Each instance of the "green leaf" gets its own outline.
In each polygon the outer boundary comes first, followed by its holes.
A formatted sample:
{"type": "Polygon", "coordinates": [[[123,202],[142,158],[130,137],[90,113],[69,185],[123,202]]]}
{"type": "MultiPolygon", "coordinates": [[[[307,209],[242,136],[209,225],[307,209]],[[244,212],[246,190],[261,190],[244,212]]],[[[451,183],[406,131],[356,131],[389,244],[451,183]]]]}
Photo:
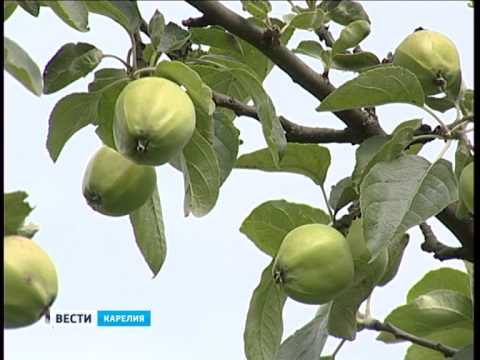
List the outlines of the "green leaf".
{"type": "MultiPolygon", "coordinates": [[[[456,329],[440,330],[429,336],[432,342],[433,341],[458,349],[473,343],[474,339],[473,334],[473,329],[460,329],[456,329]]],[[[416,345],[411,345],[408,349],[404,360],[445,360],[446,358],[442,353],[435,350],[416,345]]],[[[453,358],[454,359],[460,353],[456,353],[453,358]]],[[[473,357],[466,359],[473,360],[473,357]]]]}
{"type": "Polygon", "coordinates": [[[365,107],[372,107],[392,103],[406,103],[418,106],[422,106],[424,102],[424,94],[420,83],[413,73],[403,68],[394,66],[385,66],[376,68],[362,72],[359,76],[352,80],[346,82],[326,97],[317,109],[317,111],[337,111],[365,107]]]}
{"type": "Polygon", "coordinates": [[[460,102],[460,107],[463,115],[466,116],[473,116],[474,112],[474,91],[470,89],[467,89],[463,94],[463,96],[460,102]]]}
{"type": "Polygon", "coordinates": [[[414,129],[412,130],[417,130],[422,124],[422,119],[410,119],[412,120],[408,120],[404,121],[397,125],[397,126],[392,133],[392,135],[395,135],[407,128],[414,129]]]}
{"type": "MultiPolygon", "coordinates": [[[[354,170],[352,174],[352,181],[355,179],[359,179],[360,175],[364,172],[364,170],[383,146],[387,143],[390,137],[385,135],[376,135],[368,138],[360,144],[356,150],[356,154],[355,155],[356,161],[354,170]]],[[[358,180],[353,182],[358,186],[359,183],[358,180]]]]}
{"type": "Polygon", "coordinates": [[[460,351],[455,354],[452,360],[473,360],[474,358],[474,349],[473,344],[470,344],[460,349],[460,351]]]}
{"type": "Polygon", "coordinates": [[[375,287],[379,278],[379,270],[377,266],[373,266],[369,262],[371,257],[366,245],[365,239],[362,233],[362,222],[361,218],[357,218],[352,223],[346,238],[351,250],[354,262],[355,275],[352,284],[345,289],[332,301],[328,321],[328,333],[333,336],[354,341],[357,331],[357,313],[360,306],[368,297],[375,287]]]}
{"type": "Polygon", "coordinates": [[[455,106],[454,102],[446,96],[441,98],[431,96],[427,96],[425,100],[425,104],[432,109],[443,113],[452,108],[455,106]]]}
{"type": "Polygon", "coordinates": [[[151,19],[148,26],[148,30],[150,35],[151,43],[154,49],[158,49],[160,43],[165,31],[165,20],[163,14],[157,10],[155,10],[154,14],[151,19]]]}
{"type": "Polygon", "coordinates": [[[309,30],[316,29],[322,26],[327,20],[327,18],[322,10],[317,9],[312,11],[306,11],[300,14],[295,15],[288,20],[288,26],[299,29],[309,30]]]}
{"type": "Polygon", "coordinates": [[[327,304],[320,307],[315,317],[309,322],[285,340],[282,343],[275,359],[276,360],[315,360],[319,359],[322,352],[329,334],[327,330],[327,323],[330,306],[327,304]]]}
{"type": "MultiPolygon", "coordinates": [[[[207,54],[200,57],[196,60],[197,62],[209,65],[212,65],[222,70],[242,69],[249,73],[253,77],[260,81],[256,73],[248,66],[240,62],[234,58],[222,55],[211,55],[207,54]]],[[[236,80],[232,77],[234,82],[236,80]]]]}
{"type": "MultiPolygon", "coordinates": [[[[401,329],[416,336],[428,338],[437,331],[451,329],[473,329],[473,305],[470,298],[458,292],[444,289],[439,290],[434,290],[418,297],[410,303],[399,307],[395,309],[386,317],[385,322],[388,322],[401,329]]],[[[405,340],[397,339],[389,333],[381,332],[377,339],[387,343],[394,343],[405,340]]]]}
{"type": "Polygon", "coordinates": [[[224,113],[216,111],[214,114],[215,135],[213,141],[213,146],[219,163],[220,177],[220,185],[224,182],[232,170],[236,162],[240,143],[239,137],[240,133],[238,129],[234,125],[232,120],[224,113]]]}
{"type": "Polygon", "coordinates": [[[358,195],[356,191],[353,183],[351,177],[347,177],[342,179],[336,184],[332,188],[330,194],[329,203],[335,213],[354,200],[358,199],[358,195]]]}
{"type": "Polygon", "coordinates": [[[97,0],[93,1],[84,1],[89,11],[98,14],[108,17],[120,24],[131,34],[139,30],[141,22],[141,16],[136,1],[112,0],[97,0]]]}
{"type": "Polygon", "coordinates": [[[95,131],[103,143],[111,148],[116,149],[113,137],[113,124],[115,104],[120,93],[130,80],[125,70],[123,69],[105,68],[99,70],[94,73],[94,79],[88,86],[89,93],[98,93],[99,99],[97,109],[96,123],[97,127],[95,131]]]}
{"type": "Polygon", "coordinates": [[[47,148],[51,158],[55,163],[58,158],[63,147],[73,134],[87,125],[95,123],[97,119],[97,107],[99,99],[99,95],[95,93],[72,93],[59,100],[50,114],[48,135],[47,140],[47,148]]]}
{"type": "Polygon", "coordinates": [[[355,185],[359,186],[372,167],[376,164],[383,161],[390,161],[400,156],[405,148],[412,142],[416,128],[419,127],[406,127],[394,132],[393,136],[382,137],[380,136],[371,141],[362,143],[357,150],[357,155],[360,157],[361,161],[357,158],[357,163],[352,175],[352,179],[355,185]],[[366,151],[360,149],[363,145],[369,150],[367,157],[361,157],[366,151]],[[374,151],[371,151],[373,142],[377,146],[374,151]]]}
{"type": "Polygon", "coordinates": [[[319,7],[325,7],[327,12],[327,16],[333,21],[345,26],[354,21],[359,20],[364,20],[370,23],[370,19],[360,3],[360,2],[349,0],[343,0],[339,1],[324,1],[319,7]]]}
{"type": "Polygon", "coordinates": [[[104,88],[101,92],[97,108],[97,127],[95,131],[104,144],[114,149],[116,149],[113,136],[113,125],[115,113],[115,109],[116,101],[122,91],[128,83],[128,78],[104,88]]]}
{"type": "Polygon", "coordinates": [[[40,96],[42,93],[42,76],[38,67],[28,54],[16,43],[4,35],[4,69],[35,95],[40,96]]]}
{"type": "Polygon", "coordinates": [[[260,83],[255,77],[248,72],[242,69],[232,69],[230,71],[244,89],[247,92],[251,95],[257,110],[258,116],[262,124],[262,128],[264,136],[273,159],[273,164],[278,165],[285,151],[287,142],[286,141],[284,130],[276,114],[274,106],[269,96],[260,83]]]}
{"type": "Polygon", "coordinates": [[[184,174],[185,186],[185,200],[184,205],[185,217],[191,213],[195,216],[200,217],[206,215],[214,206],[218,198],[220,183],[220,174],[219,165],[214,148],[202,135],[198,130],[195,130],[191,140],[184,148],[181,162],[182,170],[184,174]]]}
{"type": "Polygon", "coordinates": [[[340,35],[337,40],[333,43],[332,50],[333,54],[341,53],[345,50],[352,48],[356,46],[369,35],[370,31],[370,26],[368,21],[362,20],[357,20],[350,23],[341,31],[340,35]]]}
{"type": "Polygon", "coordinates": [[[247,154],[240,156],[235,167],[246,169],[256,169],[271,172],[288,172],[300,174],[308,177],[318,185],[323,185],[330,163],[330,153],[328,148],[315,144],[288,143],[284,154],[277,167],[271,154],[267,149],[263,149],[247,154]]]}
{"type": "Polygon", "coordinates": [[[65,0],[59,1],[55,0],[51,1],[43,1],[42,3],[49,6],[58,17],[63,20],[66,24],[79,31],[84,32],[89,31],[88,22],[88,12],[87,7],[83,1],[77,1],[65,0]]]}
{"type": "Polygon", "coordinates": [[[155,75],[171,80],[182,86],[184,86],[187,92],[195,106],[196,114],[196,127],[199,131],[209,142],[213,141],[214,130],[213,117],[213,113],[215,109],[215,105],[212,99],[212,91],[202,80],[200,76],[192,69],[188,66],[178,61],[162,61],[157,66],[155,70],[155,75]]]}
{"type": "Polygon", "coordinates": [[[88,91],[91,92],[103,91],[107,87],[120,80],[129,80],[129,77],[124,69],[108,68],[104,68],[94,72],[94,80],[88,84],[88,91]]]}
{"type": "MultiPolygon", "coordinates": [[[[235,76],[228,70],[220,70],[219,68],[208,65],[190,65],[190,67],[198,73],[202,79],[212,90],[232,97],[242,102],[246,103],[251,98],[248,93],[236,80],[235,76]]],[[[219,110],[225,111],[224,107],[219,110]]]]}
{"type": "MultiPolygon", "coordinates": [[[[257,75],[257,77],[261,83],[273,68],[273,63],[259,50],[254,46],[243,40],[238,39],[243,50],[241,55],[238,50],[238,45],[236,42],[232,42],[229,49],[209,48],[209,55],[222,55],[234,57],[240,62],[250,67],[257,75]]],[[[289,28],[280,36],[280,40],[285,46],[293,34],[293,28],[289,28]]],[[[251,18],[246,20],[251,24],[259,27],[264,28],[263,22],[257,18],[251,18]]],[[[279,28],[283,28],[285,24],[281,21],[274,18],[270,18],[271,23],[279,28]]]]}
{"type": "Polygon", "coordinates": [[[253,16],[262,19],[268,18],[268,14],[272,9],[271,5],[268,0],[241,0],[242,8],[245,11],[249,13],[253,16]]]}
{"type": "Polygon", "coordinates": [[[331,68],[346,71],[354,71],[358,72],[363,71],[380,64],[380,62],[376,55],[370,52],[361,52],[350,54],[339,53],[333,54],[331,50],[326,50],[316,41],[307,40],[299,43],[298,47],[292,51],[321,60],[327,69],[331,68]]]}
{"type": "Polygon", "coordinates": [[[17,234],[19,229],[21,228],[25,221],[27,217],[33,209],[25,200],[28,196],[27,192],[19,191],[15,191],[17,192],[4,193],[4,236],[17,234]]]}
{"type": "Polygon", "coordinates": [[[18,5],[19,5],[27,12],[31,15],[35,17],[38,17],[40,9],[40,5],[38,0],[17,0],[18,5]]]}
{"type": "Polygon", "coordinates": [[[279,349],[283,331],[283,326],[282,311],[286,300],[286,296],[278,286],[274,283],[272,273],[272,263],[262,272],[260,283],[254,291],[251,299],[246,321],[244,333],[244,342],[246,358],[250,360],[268,360],[274,358],[279,349]]]}
{"type": "Polygon", "coordinates": [[[331,67],[331,51],[323,49],[322,45],[318,41],[306,40],[300,42],[297,48],[292,50],[295,53],[303,54],[322,61],[328,69],[331,67]]]}
{"type": "Polygon", "coordinates": [[[450,162],[441,159],[432,164],[425,159],[415,155],[406,155],[390,161],[380,162],[373,166],[362,182],[360,189],[360,205],[364,223],[364,233],[368,243],[368,247],[374,258],[396,237],[440,212],[447,206],[458,199],[457,187],[450,162]]]}
{"type": "Polygon", "coordinates": [[[16,9],[17,7],[17,2],[13,0],[7,1],[4,0],[4,22],[11,16],[16,9]]]}
{"type": "Polygon", "coordinates": [[[103,55],[102,51],[90,44],[84,43],[68,43],[61,47],[48,63],[45,68],[43,75],[44,85],[43,94],[50,94],[60,90],[71,83],[85,76],[98,66],[102,59],[103,55]]]}
{"type": "Polygon", "coordinates": [[[471,298],[473,302],[474,298],[474,265],[472,262],[465,260],[464,259],[465,268],[466,268],[469,279],[470,298],[471,298]]]}
{"type": "Polygon", "coordinates": [[[376,55],[370,52],[362,52],[357,53],[349,54],[338,53],[333,55],[332,59],[332,63],[331,67],[338,70],[360,72],[366,71],[380,64],[380,61],[376,55]]]}
{"type": "Polygon", "coordinates": [[[166,242],[163,218],[158,190],[156,187],[151,197],[145,204],[132,212],[129,216],[133,229],[137,245],[148,265],[155,277],[160,270],[165,260],[166,254],[166,242]]]}
{"type": "Polygon", "coordinates": [[[410,289],[407,296],[407,303],[411,303],[417,298],[430,292],[435,290],[444,289],[455,291],[464,295],[470,298],[470,288],[469,277],[467,273],[451,268],[440,268],[429,272],[410,289]]]}
{"type": "Polygon", "coordinates": [[[159,43],[157,47],[156,46],[156,51],[160,53],[167,53],[179,49],[189,40],[190,36],[189,32],[181,28],[173,22],[169,22],[165,27],[159,43]]]}
{"type": "Polygon", "coordinates": [[[307,205],[288,202],[284,200],[271,200],[260,205],[251,212],[243,222],[239,231],[246,235],[260,250],[273,257],[275,256],[285,236],[292,230],[299,226],[313,223],[328,224],[330,221],[329,217],[323,210],[311,207],[307,205]]]}
{"type": "Polygon", "coordinates": [[[399,270],[403,255],[407,246],[409,242],[409,234],[403,234],[394,238],[387,248],[388,252],[388,263],[382,278],[378,281],[377,286],[384,286],[394,279],[397,274],[399,270]]]}
{"type": "Polygon", "coordinates": [[[461,173],[465,166],[469,164],[470,162],[474,160],[473,156],[468,145],[462,137],[457,143],[457,147],[455,153],[455,177],[459,181],[461,173]]]}
{"type": "Polygon", "coordinates": [[[191,35],[191,39],[193,43],[205,45],[221,49],[230,49],[236,51],[241,55],[243,55],[243,50],[239,39],[235,36],[227,32],[222,28],[218,26],[211,26],[208,28],[194,28],[190,29],[191,35]]]}

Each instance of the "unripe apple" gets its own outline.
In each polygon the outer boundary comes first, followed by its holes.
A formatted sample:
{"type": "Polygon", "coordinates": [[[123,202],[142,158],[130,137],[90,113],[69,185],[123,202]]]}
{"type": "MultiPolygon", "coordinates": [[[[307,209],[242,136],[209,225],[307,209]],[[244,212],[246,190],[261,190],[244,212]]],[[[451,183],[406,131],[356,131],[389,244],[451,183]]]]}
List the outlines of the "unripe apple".
{"type": "Polygon", "coordinates": [[[461,72],[459,55],[455,44],[443,34],[428,30],[418,30],[406,37],[396,49],[393,58],[393,64],[407,69],[414,73],[420,82],[426,96],[437,94],[441,92],[442,90],[437,79],[440,75],[445,80],[447,89],[458,88],[461,82],[461,72]]]}
{"type": "Polygon", "coordinates": [[[354,275],[354,264],[349,246],[344,236],[333,227],[321,224],[308,224],[296,228],[288,233],[282,242],[274,261],[273,270],[273,276],[275,281],[285,292],[290,298],[306,304],[322,304],[330,301],[343,290],[352,283],[354,275]]]}
{"type": "Polygon", "coordinates": [[[58,292],[58,280],[56,270],[52,261],[46,252],[42,249],[31,239],[20,236],[12,236],[4,237],[4,328],[16,328],[31,325],[38,321],[48,310],[55,300],[58,292]]]}
{"type": "Polygon", "coordinates": [[[354,263],[358,262],[358,266],[361,272],[356,274],[357,277],[362,273],[365,275],[375,279],[371,282],[378,283],[388,268],[389,257],[387,248],[383,249],[379,255],[374,260],[370,262],[371,256],[370,252],[367,247],[363,233],[362,218],[357,218],[353,220],[346,238],[347,242],[348,243],[354,259],[354,263]]]}
{"type": "Polygon", "coordinates": [[[461,173],[459,180],[459,197],[460,199],[471,213],[474,214],[474,162],[472,161],[466,166],[464,168],[461,173]]]}
{"type": "Polygon", "coordinates": [[[157,77],[146,77],[131,82],[121,92],[116,102],[113,130],[115,145],[120,153],[139,164],[156,166],[167,162],[180,152],[192,137],[195,127],[195,108],[190,98],[182,88],[172,81],[157,77]]]}
{"type": "Polygon", "coordinates": [[[108,216],[121,216],[129,214],[134,210],[143,205],[152,194],[156,185],[156,175],[154,167],[139,165],[124,157],[110,147],[102,146],[95,154],[88,163],[83,180],[83,194],[86,199],[88,204],[96,211],[108,216]]]}

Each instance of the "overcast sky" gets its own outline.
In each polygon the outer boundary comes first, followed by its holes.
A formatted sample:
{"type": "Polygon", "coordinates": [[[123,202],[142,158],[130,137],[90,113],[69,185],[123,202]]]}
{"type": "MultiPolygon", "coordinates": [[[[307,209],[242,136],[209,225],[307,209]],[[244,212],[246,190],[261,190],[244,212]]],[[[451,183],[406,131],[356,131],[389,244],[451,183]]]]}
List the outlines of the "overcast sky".
{"type": "MultiPolygon", "coordinates": [[[[70,93],[86,91],[91,75],[52,95],[35,97],[5,72],[5,191],[25,190],[29,193],[29,201],[35,208],[29,219],[41,225],[35,239],[52,257],[59,273],[60,289],[54,308],[59,310],[142,309],[152,310],[152,326],[144,328],[87,328],[75,327],[51,328],[41,322],[27,328],[5,332],[5,353],[8,360],[48,359],[53,360],[133,359],[219,359],[244,360],[243,331],[250,298],[269,259],[238,231],[241,222],[255,207],[268,200],[279,199],[325,208],[319,189],[308,178],[291,174],[274,174],[236,169],[223,186],[215,209],[204,218],[183,217],[183,180],[181,174],[167,165],[157,168],[158,182],[166,227],[168,250],[167,259],[159,275],[154,280],[136,245],[128,217],[112,218],[95,213],[87,205],[81,193],[81,183],[86,163],[101,144],[92,127],[84,128],[67,143],[56,164],[51,161],[45,147],[49,114],[58,100],[70,93]]],[[[402,39],[419,26],[443,33],[455,42],[460,52],[464,78],[468,87],[473,87],[473,10],[461,1],[432,1],[420,2],[369,1],[362,3],[372,21],[372,33],[361,45],[382,58],[396,47],[402,39]]],[[[129,39],[119,25],[102,16],[90,14],[90,33],[80,33],[65,25],[48,9],[42,8],[40,17],[34,18],[18,8],[5,25],[5,34],[23,47],[42,68],[58,49],[67,42],[88,42],[108,53],[124,57],[129,47],[129,39]]],[[[421,234],[414,228],[398,277],[386,287],[375,290],[373,297],[373,315],[381,320],[395,307],[404,303],[408,289],[430,269],[448,266],[464,269],[460,261],[450,261],[442,264],[420,250],[421,234]]],[[[314,112],[318,101],[275,68],[264,84],[275,105],[277,112],[301,124],[342,128],[342,123],[330,114],[314,112]]],[[[355,342],[345,344],[339,359],[370,360],[374,358],[402,359],[408,345],[386,345],[375,340],[377,333],[363,331],[355,342]]],[[[355,147],[347,145],[327,145],[333,157],[326,183],[327,189],[353,171],[355,147]]],[[[149,19],[157,7],[168,21],[178,22],[188,17],[198,15],[197,11],[181,1],[146,1],[138,3],[143,17],[149,19]]],[[[391,131],[400,121],[421,117],[433,127],[437,124],[423,112],[411,106],[389,105],[378,109],[382,127],[391,131]]],[[[312,318],[317,308],[288,300],[284,310],[284,337],[288,336],[312,318]]],[[[253,120],[241,117],[235,121],[244,142],[239,151],[245,153],[265,146],[259,125],[253,120]]],[[[441,224],[432,219],[431,224],[441,240],[453,246],[458,243],[441,224]]],[[[442,143],[427,145],[421,155],[433,160],[442,143]]],[[[292,49],[302,40],[314,38],[308,32],[298,31],[289,44],[292,49]]],[[[353,76],[349,73],[332,72],[332,81],[336,86],[353,76]]],[[[274,14],[278,16],[289,10],[285,2],[273,1],[274,14]]],[[[329,354],[338,345],[338,339],[329,339],[324,354],[329,354]]],[[[101,67],[120,67],[116,61],[109,59],[102,62],[101,67]]],[[[320,72],[323,68],[319,62],[301,57],[320,72]]],[[[239,4],[231,1],[224,4],[241,13],[239,4]]],[[[454,115],[449,111],[444,117],[449,121],[454,115]]],[[[446,156],[452,160],[453,146],[446,156]]]]}

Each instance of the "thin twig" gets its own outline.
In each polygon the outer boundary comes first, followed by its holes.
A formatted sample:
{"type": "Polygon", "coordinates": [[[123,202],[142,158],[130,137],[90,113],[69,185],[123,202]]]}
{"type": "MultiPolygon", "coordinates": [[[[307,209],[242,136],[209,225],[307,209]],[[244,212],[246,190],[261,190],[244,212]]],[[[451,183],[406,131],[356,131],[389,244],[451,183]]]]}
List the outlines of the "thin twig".
{"type": "Polygon", "coordinates": [[[137,49],[136,45],[135,38],[132,33],[130,35],[132,46],[131,50],[132,57],[131,55],[132,61],[133,72],[134,70],[135,72],[138,68],[137,59],[137,49]]]}
{"type": "Polygon", "coordinates": [[[451,357],[457,353],[458,349],[448,346],[438,342],[433,341],[411,334],[387,322],[382,322],[378,320],[374,319],[366,319],[362,320],[360,317],[361,324],[360,322],[361,328],[366,329],[385,332],[389,333],[398,339],[406,340],[423,347],[431,349],[442,353],[446,356],[451,357]]]}
{"type": "Polygon", "coordinates": [[[339,352],[341,348],[342,348],[346,341],[346,339],[342,339],[334,351],[331,356],[333,358],[337,357],[336,356],[339,352]]]}
{"type": "Polygon", "coordinates": [[[119,57],[115,55],[109,54],[105,54],[101,57],[104,58],[110,58],[115,59],[120,62],[125,66],[128,71],[130,71],[132,68],[128,63],[119,57]]]}
{"type": "Polygon", "coordinates": [[[336,40],[333,37],[333,36],[329,30],[329,28],[327,25],[323,25],[323,26],[319,28],[314,30],[316,34],[319,38],[320,40],[325,42],[325,45],[331,48],[336,40]]]}

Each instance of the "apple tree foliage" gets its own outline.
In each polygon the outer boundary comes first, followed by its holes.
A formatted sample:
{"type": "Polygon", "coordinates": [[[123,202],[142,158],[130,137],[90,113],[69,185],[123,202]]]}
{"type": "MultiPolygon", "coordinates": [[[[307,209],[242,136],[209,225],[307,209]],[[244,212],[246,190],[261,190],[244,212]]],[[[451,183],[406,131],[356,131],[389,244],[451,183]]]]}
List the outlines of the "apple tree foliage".
{"type": "MultiPolygon", "coordinates": [[[[359,2],[318,0],[290,1],[290,11],[279,19],[271,16],[273,2],[266,0],[241,0],[243,14],[236,14],[218,2],[186,0],[203,16],[186,19],[180,24],[168,21],[161,13],[162,1],[151,19],[144,19],[135,1],[4,1],[4,21],[19,11],[27,11],[33,18],[49,8],[67,25],[81,32],[96,31],[89,26],[89,16],[105,16],[116,22],[130,38],[132,46],[126,59],[104,52],[91,43],[66,43],[54,54],[42,72],[24,49],[11,38],[4,37],[4,69],[38,97],[64,90],[65,94],[51,110],[46,146],[53,162],[57,160],[69,139],[80,129],[92,124],[104,145],[115,148],[112,131],[115,102],[123,88],[134,79],[145,76],[160,76],[183,86],[195,106],[196,126],[193,136],[180,155],[170,160],[170,164],[183,174],[185,184],[184,213],[198,217],[206,216],[217,203],[220,188],[234,168],[300,174],[313,181],[326,201],[326,210],[275,198],[259,205],[243,221],[239,229],[258,249],[271,257],[252,296],[244,330],[245,354],[248,360],[314,360],[335,358],[322,351],[328,335],[352,342],[363,329],[379,331],[378,340],[387,343],[411,341],[405,359],[435,360],[446,357],[460,360],[473,359],[473,216],[459,199],[458,181],[463,168],[473,161],[473,148],[466,135],[473,127],[473,90],[462,86],[441,96],[426,96],[414,72],[392,64],[391,56],[383,59],[360,46],[371,30],[369,16],[359,2]],[[314,318],[282,342],[283,328],[282,311],[287,297],[274,282],[272,275],[273,260],[285,235],[298,226],[313,223],[328,224],[357,241],[362,251],[354,251],[355,278],[351,285],[332,301],[319,307],[314,318]],[[382,322],[359,310],[376,286],[384,286],[399,272],[403,254],[408,242],[408,231],[418,225],[426,238],[421,248],[440,260],[463,259],[466,265],[465,272],[446,267],[429,272],[409,289],[404,305],[393,310],[382,322]],[[277,113],[274,104],[262,84],[276,65],[319,101],[318,112],[332,112],[346,125],[343,130],[299,126],[277,113]],[[395,102],[415,107],[440,124],[435,130],[424,124],[421,118],[401,121],[392,133],[385,133],[374,111],[376,107],[395,102]],[[329,191],[323,187],[332,158],[327,143],[345,143],[347,147],[357,145],[355,167],[329,191]],[[239,131],[232,120],[241,115],[253,117],[260,122],[267,147],[238,157],[239,131]],[[434,216],[457,237],[460,247],[445,246],[437,239],[426,222],[434,216]],[[367,265],[382,254],[388,258],[388,267],[380,285],[377,274],[367,265]],[[427,159],[418,153],[430,141],[444,142],[445,146],[435,159],[427,159]],[[355,77],[336,88],[329,82],[329,72],[350,71],[355,77]],[[68,85],[92,73],[94,78],[83,93],[68,93],[68,85]],[[288,42],[294,32],[313,33],[318,40],[304,40],[294,47],[288,42]],[[320,75],[301,60],[305,55],[323,64],[324,72],[320,75]],[[120,67],[104,68],[101,63],[105,57],[117,57],[120,67]],[[442,157],[449,146],[457,146],[453,163],[442,157]],[[327,27],[334,22],[343,29],[334,36],[327,27]],[[455,109],[455,119],[447,119],[444,112],[455,109]]],[[[160,200],[161,189],[156,189],[144,205],[129,214],[136,242],[154,276],[160,271],[166,255],[166,242],[160,200]]],[[[38,229],[24,222],[33,208],[27,203],[25,191],[4,194],[4,206],[7,211],[4,235],[17,234],[32,237],[38,229]]]]}

